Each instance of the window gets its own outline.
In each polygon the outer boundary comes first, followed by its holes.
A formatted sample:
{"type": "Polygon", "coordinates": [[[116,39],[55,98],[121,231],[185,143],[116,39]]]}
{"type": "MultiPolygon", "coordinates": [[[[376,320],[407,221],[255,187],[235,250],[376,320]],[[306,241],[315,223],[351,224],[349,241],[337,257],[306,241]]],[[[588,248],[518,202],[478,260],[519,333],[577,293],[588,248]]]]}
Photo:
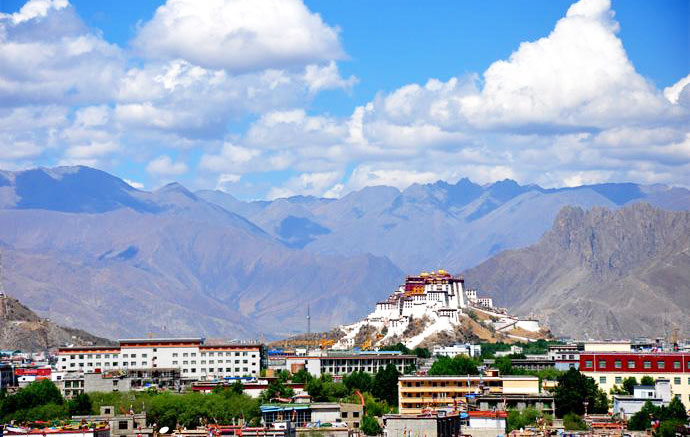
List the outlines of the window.
{"type": "Polygon", "coordinates": [[[598,364],[598,367],[601,368],[605,368],[606,366],[606,360],[600,360],[598,364]]]}
{"type": "Polygon", "coordinates": [[[196,363],[195,359],[194,361],[193,359],[191,362],[192,365],[195,365],[196,363]]]}
{"type": "Polygon", "coordinates": [[[201,363],[202,364],[206,364],[206,360],[201,360],[200,364],[201,363]]]}
{"type": "Polygon", "coordinates": [[[587,360],[585,363],[585,367],[590,368],[593,366],[593,361],[591,360],[587,360]]]}
{"type": "Polygon", "coordinates": [[[615,368],[618,369],[622,368],[622,364],[621,360],[615,360],[614,365],[615,368]]]}
{"type": "Polygon", "coordinates": [[[192,368],[191,371],[192,373],[196,373],[196,368],[192,368]]]}
{"type": "Polygon", "coordinates": [[[657,364],[657,368],[660,369],[664,369],[665,367],[665,362],[663,361],[658,361],[657,364]]]}
{"type": "Polygon", "coordinates": [[[196,353],[192,352],[191,355],[192,357],[196,357],[196,353]]]}
{"type": "Polygon", "coordinates": [[[359,412],[358,411],[354,411],[352,415],[353,415],[353,418],[359,418],[360,416],[359,412]]]}
{"type": "Polygon", "coordinates": [[[206,352],[201,352],[200,355],[202,357],[206,357],[206,352]]]}
{"type": "Polygon", "coordinates": [[[341,418],[348,418],[348,412],[344,411],[345,412],[341,412],[341,418]]]}
{"type": "Polygon", "coordinates": [[[176,353],[172,353],[172,357],[178,357],[178,353],[174,352],[176,353]]]}
{"type": "Polygon", "coordinates": [[[599,378],[599,383],[602,384],[606,384],[606,378],[607,377],[603,376],[599,378]]]}
{"type": "Polygon", "coordinates": [[[101,355],[100,354],[96,354],[95,358],[98,359],[102,358],[101,357],[101,355]]]}
{"type": "Polygon", "coordinates": [[[118,429],[121,430],[127,430],[128,428],[128,422],[126,421],[119,421],[118,424],[118,429]]]}
{"type": "Polygon", "coordinates": [[[172,361],[172,365],[178,365],[178,361],[172,361]]]}
{"type": "Polygon", "coordinates": [[[190,355],[187,353],[183,353],[183,357],[187,357],[190,355]]]}
{"type": "Polygon", "coordinates": [[[635,367],[635,361],[631,360],[628,360],[628,364],[627,365],[628,369],[634,369],[635,367]]]}
{"type": "Polygon", "coordinates": [[[147,354],[143,353],[145,354],[142,354],[142,358],[147,358],[147,354]]]}
{"type": "Polygon", "coordinates": [[[353,422],[353,426],[356,428],[359,428],[360,424],[359,422],[353,422]]]}
{"type": "Polygon", "coordinates": [[[128,354],[123,354],[122,357],[124,358],[128,358],[128,354]]]}
{"type": "Polygon", "coordinates": [[[79,359],[84,359],[84,355],[82,354],[80,354],[79,357],[79,359]]]}
{"type": "Polygon", "coordinates": [[[104,365],[104,367],[110,367],[110,363],[109,362],[105,362],[104,365]]]}
{"type": "Polygon", "coordinates": [[[136,354],[131,354],[131,358],[136,358],[136,354]]]}
{"type": "Polygon", "coordinates": [[[651,361],[644,361],[644,365],[643,363],[645,369],[651,369],[652,365],[651,367],[651,361]]]}
{"type": "Polygon", "coordinates": [[[118,366],[118,362],[114,362],[112,363],[113,367],[114,367],[118,366]]]}
{"type": "Polygon", "coordinates": [[[615,383],[617,384],[621,384],[622,382],[622,377],[618,376],[616,376],[615,379],[615,383]]]}
{"type": "Polygon", "coordinates": [[[111,381],[113,382],[113,386],[117,386],[119,381],[115,379],[116,380],[111,381]]]}
{"type": "Polygon", "coordinates": [[[681,362],[679,361],[674,361],[673,366],[674,369],[681,369],[681,362]]]}
{"type": "Polygon", "coordinates": [[[187,365],[190,363],[187,361],[183,361],[183,365],[187,365]]]}
{"type": "Polygon", "coordinates": [[[679,377],[675,377],[674,380],[674,384],[676,385],[680,385],[681,383],[681,378],[679,377]]]}
{"type": "Polygon", "coordinates": [[[134,361],[129,364],[132,366],[136,366],[136,361],[135,363],[134,361]]]}
{"type": "Polygon", "coordinates": [[[109,359],[110,358],[110,354],[106,354],[105,353],[104,358],[109,359]]]}

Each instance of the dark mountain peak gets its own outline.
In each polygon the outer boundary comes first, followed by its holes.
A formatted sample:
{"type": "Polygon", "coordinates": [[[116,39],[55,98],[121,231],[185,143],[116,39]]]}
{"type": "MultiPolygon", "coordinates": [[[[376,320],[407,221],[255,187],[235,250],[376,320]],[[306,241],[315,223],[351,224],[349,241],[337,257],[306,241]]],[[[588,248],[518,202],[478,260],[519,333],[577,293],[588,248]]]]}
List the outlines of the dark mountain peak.
{"type": "Polygon", "coordinates": [[[158,195],[163,195],[178,194],[186,197],[192,200],[198,200],[197,196],[181,184],[177,182],[173,182],[167,184],[153,192],[158,195]]]}
{"type": "Polygon", "coordinates": [[[504,179],[504,180],[496,182],[490,185],[487,190],[493,198],[505,202],[525,192],[533,190],[530,186],[522,186],[512,179],[504,179]]]}
{"type": "Polygon", "coordinates": [[[127,207],[143,212],[156,212],[159,208],[154,204],[145,200],[143,194],[130,186],[122,180],[103,171],[83,166],[72,167],[38,168],[14,173],[14,185],[16,194],[19,199],[14,207],[21,209],[42,209],[65,212],[77,212],[100,213],[127,207]]]}

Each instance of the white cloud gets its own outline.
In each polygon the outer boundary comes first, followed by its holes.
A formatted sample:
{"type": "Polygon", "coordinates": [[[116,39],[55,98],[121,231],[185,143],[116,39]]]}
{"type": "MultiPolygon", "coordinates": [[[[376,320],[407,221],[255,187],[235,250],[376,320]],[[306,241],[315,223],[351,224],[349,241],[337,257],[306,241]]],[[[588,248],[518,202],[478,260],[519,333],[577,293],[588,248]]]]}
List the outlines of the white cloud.
{"type": "Polygon", "coordinates": [[[166,155],[161,155],[153,160],[147,165],[146,169],[148,173],[159,176],[177,176],[186,173],[188,170],[186,163],[179,161],[177,162],[173,162],[172,158],[166,155]]]}
{"type": "Polygon", "coordinates": [[[29,20],[46,16],[50,10],[59,10],[67,7],[70,3],[66,0],[31,0],[24,4],[18,12],[11,14],[0,13],[0,19],[5,18],[10,18],[13,24],[19,24],[29,20]]]}
{"type": "Polygon", "coordinates": [[[144,189],[144,184],[139,182],[134,181],[129,179],[123,179],[124,181],[125,182],[132,187],[140,190],[144,189]]]}
{"type": "Polygon", "coordinates": [[[344,57],[338,38],[338,30],[325,24],[319,15],[310,12],[301,0],[206,0],[201,2],[193,0],[169,0],[158,8],[153,18],[142,27],[133,44],[145,56],[158,59],[183,59],[205,68],[220,69],[235,73],[262,70],[270,68],[284,68],[340,59],[344,57]]]}
{"type": "Polygon", "coordinates": [[[260,151],[234,145],[230,143],[225,143],[217,154],[205,154],[201,157],[200,168],[206,170],[217,173],[238,172],[244,173],[252,169],[249,165],[252,161],[260,155],[260,151]]]}
{"type": "Polygon", "coordinates": [[[32,103],[57,103],[61,104],[102,102],[111,98],[115,83],[123,72],[124,60],[121,50],[103,40],[100,35],[89,30],[66,1],[31,0],[15,14],[0,14],[0,72],[0,100],[4,106],[32,103]]]}
{"type": "Polygon", "coordinates": [[[338,190],[337,186],[333,186],[340,180],[341,176],[340,172],[316,172],[314,173],[303,173],[295,177],[291,178],[281,187],[275,187],[270,190],[267,196],[268,199],[272,199],[289,197],[298,194],[307,195],[322,196],[326,193],[332,193],[334,189],[338,190]]]}
{"type": "Polygon", "coordinates": [[[686,105],[690,107],[690,87],[687,86],[690,85],[690,73],[689,75],[681,79],[673,85],[668,87],[664,89],[664,95],[670,102],[675,104],[681,102],[681,95],[685,96],[686,105]]]}

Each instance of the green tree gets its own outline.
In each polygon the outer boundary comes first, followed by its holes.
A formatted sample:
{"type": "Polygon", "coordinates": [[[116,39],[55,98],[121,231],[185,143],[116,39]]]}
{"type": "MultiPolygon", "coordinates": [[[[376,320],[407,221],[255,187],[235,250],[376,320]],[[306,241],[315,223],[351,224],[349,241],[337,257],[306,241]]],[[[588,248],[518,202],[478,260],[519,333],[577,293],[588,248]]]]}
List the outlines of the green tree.
{"type": "Polygon", "coordinates": [[[305,384],[310,381],[313,377],[305,368],[301,369],[292,376],[292,382],[294,383],[305,384]]]}
{"type": "Polygon", "coordinates": [[[45,410],[30,412],[33,408],[42,408],[47,411],[44,406],[49,405],[53,405],[57,407],[50,407],[57,412],[58,410],[62,411],[60,418],[67,414],[67,409],[56,408],[63,406],[64,400],[58,389],[51,381],[46,379],[30,383],[30,384],[13,395],[7,396],[3,399],[0,408],[0,416],[6,420],[21,417],[25,420],[42,420],[45,415],[45,410]],[[29,418],[28,414],[32,417],[37,415],[41,417],[36,419],[29,418]]]}
{"type": "Polygon", "coordinates": [[[511,410],[508,412],[507,423],[508,432],[515,430],[523,429],[528,426],[532,426],[536,424],[538,419],[541,415],[538,410],[531,408],[527,408],[521,411],[519,410],[511,410]]]}
{"type": "Polygon", "coordinates": [[[647,429],[651,426],[651,420],[658,412],[657,408],[649,401],[647,401],[640,410],[631,417],[628,421],[628,429],[636,431],[643,431],[647,429]]]}
{"type": "Polygon", "coordinates": [[[388,364],[384,369],[380,369],[375,375],[372,387],[372,394],[376,397],[387,402],[391,405],[397,405],[398,401],[398,379],[400,374],[394,364],[388,364]]]}
{"type": "Polygon", "coordinates": [[[361,392],[366,392],[371,391],[373,383],[373,379],[370,374],[362,371],[357,371],[343,377],[343,383],[351,393],[355,390],[359,390],[361,392]]]}
{"type": "Polygon", "coordinates": [[[71,416],[80,415],[87,415],[91,414],[92,408],[92,403],[90,398],[88,394],[84,393],[76,395],[73,399],[68,401],[68,411],[71,416]]]}
{"type": "Polygon", "coordinates": [[[278,398],[291,398],[294,394],[294,390],[286,386],[284,381],[281,378],[271,381],[266,389],[262,391],[259,397],[262,403],[267,403],[271,401],[271,399],[278,398]]]}
{"type": "Polygon", "coordinates": [[[649,386],[654,386],[655,384],[655,379],[652,377],[648,375],[646,375],[641,378],[640,385],[649,386]]]}
{"type": "Polygon", "coordinates": [[[608,410],[608,399],[606,393],[601,390],[592,378],[586,376],[577,370],[572,368],[558,378],[558,384],[555,390],[554,396],[557,417],[563,417],[569,413],[574,413],[581,416],[585,411],[584,402],[588,401],[588,412],[592,413],[605,414],[608,410]]]}
{"type": "Polygon", "coordinates": [[[373,417],[366,415],[363,419],[360,425],[360,430],[366,435],[371,436],[375,436],[381,434],[381,428],[377,420],[373,417]]]}
{"type": "Polygon", "coordinates": [[[587,430],[587,426],[582,417],[574,413],[567,413],[563,418],[563,425],[566,430],[576,431],[581,430],[587,430]]]}
{"type": "Polygon", "coordinates": [[[453,358],[445,357],[438,357],[432,366],[428,373],[435,376],[444,375],[478,375],[479,373],[477,366],[477,361],[465,355],[458,355],[453,358]]]}
{"type": "Polygon", "coordinates": [[[626,392],[631,395],[634,394],[634,386],[638,385],[636,377],[632,376],[634,377],[628,377],[623,380],[622,385],[626,392]]]}
{"type": "Polygon", "coordinates": [[[678,397],[673,397],[673,398],[666,409],[666,414],[664,419],[674,419],[683,422],[687,421],[688,417],[687,412],[683,404],[678,397]]]}

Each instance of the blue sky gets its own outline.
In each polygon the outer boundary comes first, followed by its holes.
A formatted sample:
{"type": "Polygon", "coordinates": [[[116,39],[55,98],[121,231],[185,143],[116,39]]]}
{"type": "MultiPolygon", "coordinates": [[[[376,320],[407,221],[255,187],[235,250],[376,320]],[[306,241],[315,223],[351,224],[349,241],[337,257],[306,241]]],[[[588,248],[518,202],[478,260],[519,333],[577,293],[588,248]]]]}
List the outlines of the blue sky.
{"type": "Polygon", "coordinates": [[[32,4],[7,0],[0,2],[1,62],[18,67],[0,75],[0,143],[0,167],[16,170],[37,165],[88,164],[109,171],[149,190],[176,179],[193,188],[220,188],[243,198],[270,198],[295,194],[338,196],[367,185],[388,184],[403,188],[411,183],[464,177],[485,183],[511,176],[520,182],[556,186],[613,181],[690,185],[689,88],[685,88],[689,71],[689,1],[609,1],[604,0],[558,1],[405,2],[325,1],[290,2],[214,0],[201,7],[187,7],[184,0],[150,1],[33,0],[32,4]],[[238,29],[252,38],[237,39],[238,29]]]}

